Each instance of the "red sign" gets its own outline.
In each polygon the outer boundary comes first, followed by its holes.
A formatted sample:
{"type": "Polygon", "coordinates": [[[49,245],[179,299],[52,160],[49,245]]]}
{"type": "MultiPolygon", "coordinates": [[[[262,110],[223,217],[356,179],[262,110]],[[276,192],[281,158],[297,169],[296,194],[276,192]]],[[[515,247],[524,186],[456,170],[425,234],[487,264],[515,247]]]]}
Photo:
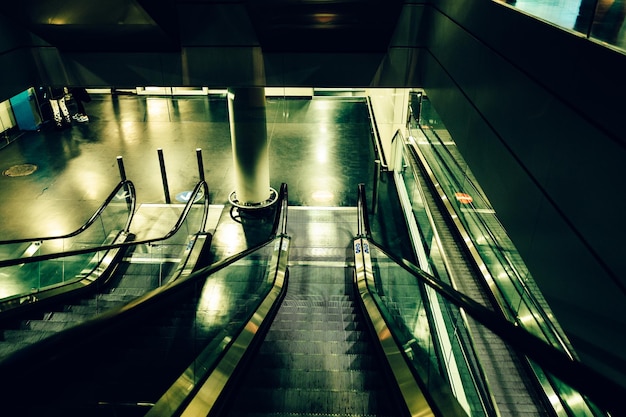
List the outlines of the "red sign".
{"type": "Polygon", "coordinates": [[[468,204],[472,203],[473,199],[469,194],[457,192],[456,194],[455,192],[455,196],[458,201],[463,204],[468,204]]]}

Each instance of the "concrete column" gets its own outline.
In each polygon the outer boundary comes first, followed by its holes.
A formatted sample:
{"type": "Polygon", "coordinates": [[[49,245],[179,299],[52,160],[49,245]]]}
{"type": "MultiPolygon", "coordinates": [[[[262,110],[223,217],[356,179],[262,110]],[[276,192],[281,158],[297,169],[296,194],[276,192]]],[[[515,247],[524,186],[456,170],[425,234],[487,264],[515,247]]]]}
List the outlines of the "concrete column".
{"type": "Polygon", "coordinates": [[[269,200],[271,194],[269,172],[269,147],[267,135],[265,99],[265,87],[238,87],[228,89],[228,106],[235,179],[235,196],[239,205],[252,207],[262,205],[269,200]]]}

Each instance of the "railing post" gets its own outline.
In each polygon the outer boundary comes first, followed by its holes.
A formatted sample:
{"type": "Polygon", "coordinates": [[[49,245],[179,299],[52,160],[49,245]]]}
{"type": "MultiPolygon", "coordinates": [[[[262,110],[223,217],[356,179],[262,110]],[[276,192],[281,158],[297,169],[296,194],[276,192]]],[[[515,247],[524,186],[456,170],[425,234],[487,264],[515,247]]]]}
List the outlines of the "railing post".
{"type": "Polygon", "coordinates": [[[118,156],[117,159],[119,171],[121,179],[121,181],[126,181],[126,175],[124,167],[123,160],[122,156],[118,156]]]}
{"type": "Polygon", "coordinates": [[[202,159],[201,150],[202,149],[198,148],[196,150],[198,165],[199,173],[199,177],[201,181],[204,181],[205,180],[203,163],[202,159]]]}
{"type": "Polygon", "coordinates": [[[372,214],[375,214],[377,210],[378,200],[378,191],[380,179],[381,165],[381,161],[377,159],[375,162],[374,179],[373,183],[373,187],[372,206],[371,205],[372,214]]]}
{"type": "Polygon", "coordinates": [[[158,155],[163,187],[164,188],[165,202],[170,205],[171,201],[169,189],[166,172],[163,154],[162,148],[157,148],[158,155]]]}

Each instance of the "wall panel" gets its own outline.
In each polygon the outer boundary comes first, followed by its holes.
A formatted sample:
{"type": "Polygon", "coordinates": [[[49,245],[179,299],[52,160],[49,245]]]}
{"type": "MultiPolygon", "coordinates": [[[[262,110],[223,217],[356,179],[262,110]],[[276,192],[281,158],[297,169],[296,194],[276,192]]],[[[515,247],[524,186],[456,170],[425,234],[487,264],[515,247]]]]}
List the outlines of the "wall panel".
{"type": "MultiPolygon", "coordinates": [[[[443,10],[433,9],[433,30],[429,50],[431,55],[425,57],[424,88],[494,206],[558,318],[580,348],[606,353],[594,359],[619,358],[620,364],[626,363],[623,348],[626,338],[616,334],[615,324],[626,327],[626,305],[623,301],[626,275],[623,236],[626,231],[619,208],[623,168],[626,164],[624,148],[601,126],[603,122],[591,112],[582,116],[578,108],[585,100],[584,91],[579,84],[549,88],[539,80],[549,79],[556,71],[569,71],[557,54],[542,65],[518,66],[519,51],[501,47],[501,33],[475,29],[486,23],[470,5],[459,6],[458,3],[443,10]],[[571,90],[578,90],[578,95],[572,97],[571,90]],[[588,328],[591,316],[595,325],[588,328]]],[[[552,50],[570,51],[579,38],[558,36],[550,39],[552,50]]],[[[521,20],[514,19],[518,31],[528,31],[521,20]]],[[[608,373],[613,365],[596,363],[608,373]]],[[[536,46],[537,39],[526,37],[527,41],[536,46]]],[[[596,91],[595,96],[605,97],[596,91]]]]}

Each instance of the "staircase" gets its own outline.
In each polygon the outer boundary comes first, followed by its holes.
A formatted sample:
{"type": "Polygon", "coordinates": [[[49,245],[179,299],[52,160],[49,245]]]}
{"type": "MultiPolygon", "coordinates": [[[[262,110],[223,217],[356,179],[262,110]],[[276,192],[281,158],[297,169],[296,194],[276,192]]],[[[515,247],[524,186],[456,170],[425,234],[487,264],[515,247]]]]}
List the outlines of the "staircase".
{"type": "Polygon", "coordinates": [[[154,255],[155,249],[146,245],[139,245],[132,254],[124,259],[105,289],[97,289],[95,294],[84,296],[75,300],[70,304],[62,304],[45,312],[34,313],[29,317],[25,317],[5,324],[0,330],[0,359],[41,340],[88,320],[106,311],[121,307],[136,298],[161,285],[164,280],[180,259],[181,248],[177,245],[162,245],[157,248],[158,256],[154,255]]]}
{"type": "MultiPolygon", "coordinates": [[[[343,286],[343,269],[316,267],[290,268],[288,293],[239,391],[227,416],[275,416],[279,415],[302,416],[393,416],[397,415],[387,391],[377,358],[373,352],[371,342],[351,294],[339,295],[323,295],[306,289],[314,289],[302,284],[313,276],[333,278],[343,286]]],[[[338,286],[327,281],[328,286],[338,286]]]]}
{"type": "Polygon", "coordinates": [[[349,236],[336,222],[339,215],[353,218],[353,213],[339,212],[318,213],[290,209],[290,227],[297,229],[291,233],[296,246],[291,252],[287,293],[263,341],[220,415],[243,417],[288,416],[316,417],[333,416],[399,416],[382,367],[381,359],[374,350],[374,346],[354,297],[353,272],[346,249],[351,243],[349,236]],[[330,228],[335,230],[336,239],[328,239],[328,235],[314,234],[311,230],[324,230],[330,228]],[[301,231],[309,230],[309,237],[301,231]],[[317,229],[313,223],[321,223],[317,229]]]}

